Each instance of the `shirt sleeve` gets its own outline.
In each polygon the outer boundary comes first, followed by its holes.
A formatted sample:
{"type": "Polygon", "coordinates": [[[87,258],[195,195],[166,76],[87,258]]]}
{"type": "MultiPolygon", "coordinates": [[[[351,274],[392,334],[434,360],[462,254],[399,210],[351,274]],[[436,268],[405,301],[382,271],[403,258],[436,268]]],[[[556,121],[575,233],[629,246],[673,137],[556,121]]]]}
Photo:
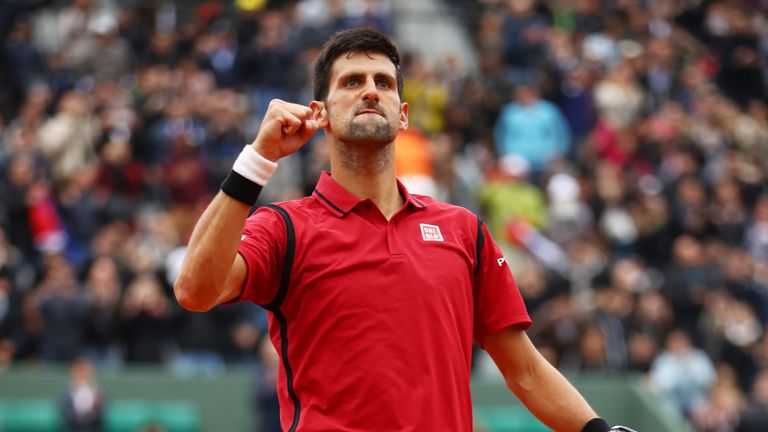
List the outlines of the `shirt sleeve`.
{"type": "Polygon", "coordinates": [[[528,313],[520,292],[509,267],[501,251],[490,235],[484,223],[481,228],[482,238],[476,241],[483,243],[479,245],[478,256],[478,271],[475,278],[474,295],[474,339],[482,347],[482,340],[488,335],[510,326],[526,329],[531,325],[532,321],[528,313]]]}
{"type": "Polygon", "coordinates": [[[232,302],[248,301],[261,305],[266,305],[273,300],[278,291],[279,287],[285,251],[286,237],[286,229],[283,220],[274,210],[262,207],[252,214],[246,221],[238,252],[245,260],[247,272],[243,287],[240,296],[235,298],[232,302]]]}

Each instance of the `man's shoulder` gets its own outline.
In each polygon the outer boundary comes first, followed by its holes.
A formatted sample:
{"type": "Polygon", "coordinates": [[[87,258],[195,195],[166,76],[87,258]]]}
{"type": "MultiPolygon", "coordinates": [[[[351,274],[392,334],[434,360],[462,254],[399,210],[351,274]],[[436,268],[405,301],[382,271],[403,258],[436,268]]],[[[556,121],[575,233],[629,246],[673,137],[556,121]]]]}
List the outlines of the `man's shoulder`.
{"type": "Polygon", "coordinates": [[[425,204],[427,209],[431,212],[439,213],[442,216],[460,218],[475,221],[479,218],[477,215],[468,209],[464,207],[444,202],[425,195],[411,194],[415,199],[425,204]]]}
{"type": "Polygon", "coordinates": [[[286,211],[291,216],[299,212],[303,212],[317,210],[316,206],[312,205],[314,200],[310,196],[284,201],[277,201],[262,205],[255,209],[248,219],[259,218],[265,218],[280,217],[275,207],[278,207],[286,211]]]}
{"type": "Polygon", "coordinates": [[[288,210],[292,210],[301,208],[305,208],[315,201],[312,196],[302,196],[304,197],[284,201],[280,201],[271,203],[270,205],[280,207],[288,210]]]}

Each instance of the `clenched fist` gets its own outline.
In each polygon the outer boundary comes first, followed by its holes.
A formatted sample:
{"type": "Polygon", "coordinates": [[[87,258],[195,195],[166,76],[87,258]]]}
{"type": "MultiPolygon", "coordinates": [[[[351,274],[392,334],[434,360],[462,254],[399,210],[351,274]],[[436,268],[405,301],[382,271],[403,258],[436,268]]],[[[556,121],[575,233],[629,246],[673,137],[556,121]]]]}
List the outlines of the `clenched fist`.
{"type": "Polygon", "coordinates": [[[326,127],[325,121],[319,119],[322,113],[313,111],[310,107],[299,104],[291,103],[274,98],[270,103],[264,117],[258,134],[252,145],[259,154],[270,160],[275,161],[294,152],[304,145],[319,128],[326,127]]]}

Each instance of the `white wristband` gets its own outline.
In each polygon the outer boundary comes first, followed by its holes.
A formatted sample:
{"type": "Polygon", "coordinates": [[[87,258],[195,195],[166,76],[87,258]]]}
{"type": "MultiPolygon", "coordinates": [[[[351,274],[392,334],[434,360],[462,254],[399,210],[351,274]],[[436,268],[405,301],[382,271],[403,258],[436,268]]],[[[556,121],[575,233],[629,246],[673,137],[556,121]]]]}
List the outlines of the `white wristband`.
{"type": "Polygon", "coordinates": [[[242,176],[262,186],[266,185],[267,181],[277,168],[278,164],[261,156],[251,145],[246,145],[241,152],[234,163],[233,170],[242,176]]]}

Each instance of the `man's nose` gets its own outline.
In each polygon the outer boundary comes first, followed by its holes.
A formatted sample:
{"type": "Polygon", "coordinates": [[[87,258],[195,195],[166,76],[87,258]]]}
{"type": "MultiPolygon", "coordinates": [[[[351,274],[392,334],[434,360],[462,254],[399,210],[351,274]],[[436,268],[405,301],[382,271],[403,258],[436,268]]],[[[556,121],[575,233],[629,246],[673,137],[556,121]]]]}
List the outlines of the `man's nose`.
{"type": "Polygon", "coordinates": [[[375,102],[379,102],[379,96],[378,89],[375,83],[375,81],[371,81],[366,84],[363,90],[362,98],[364,101],[375,102]]]}

